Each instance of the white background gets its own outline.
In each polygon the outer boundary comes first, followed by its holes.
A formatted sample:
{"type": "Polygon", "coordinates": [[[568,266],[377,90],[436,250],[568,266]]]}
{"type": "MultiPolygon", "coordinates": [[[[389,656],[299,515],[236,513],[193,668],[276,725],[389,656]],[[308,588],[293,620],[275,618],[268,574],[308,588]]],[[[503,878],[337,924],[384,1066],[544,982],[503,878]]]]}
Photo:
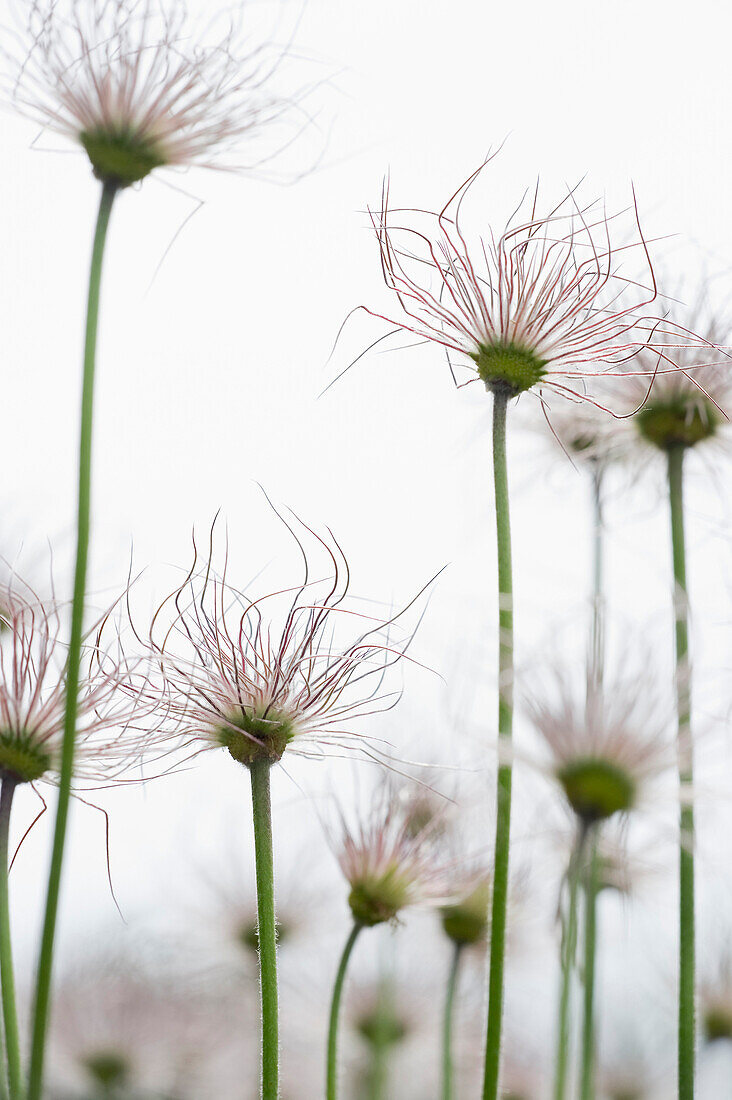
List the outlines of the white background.
{"type": "MultiPolygon", "coordinates": [[[[437,348],[368,355],[322,399],[317,395],[349,358],[382,332],[378,322],[357,321],[328,364],[332,342],[347,312],[359,304],[389,305],[365,208],[378,202],[383,175],[389,171],[396,204],[438,208],[495,144],[509,137],[476,201],[487,225],[540,176],[552,196],[587,173],[586,194],[606,194],[611,209],[628,204],[633,183],[646,234],[673,236],[652,249],[660,267],[695,290],[700,271],[709,270],[723,305],[732,250],[729,18],[725,3],[505,4],[387,0],[348,4],[309,0],[297,39],[302,52],[316,58],[314,73],[334,76],[318,97],[328,144],[320,168],[292,187],[201,171],[156,176],[121,196],[113,215],[103,291],[95,435],[93,589],[97,607],[124,582],[132,543],[149,607],[189,556],[191,527],[204,533],[219,507],[228,523],[233,575],[244,583],[272,559],[297,562],[255,483],[313,525],[330,525],[347,553],[357,595],[399,605],[447,562],[418,639],[417,655],[446,678],[407,671],[400,720],[391,717],[387,732],[402,755],[484,766],[487,790],[492,763],[495,578],[490,471],[490,401],[476,386],[457,392],[437,348]],[[198,199],[204,202],[177,237],[157,274],[156,265],[198,199]]],[[[56,542],[63,590],[71,556],[81,348],[87,267],[98,187],[82,154],[30,149],[38,129],[9,111],[0,116],[3,163],[0,220],[3,427],[0,439],[5,554],[24,542],[23,560],[43,563],[43,539],[56,542]]],[[[116,889],[125,914],[181,922],[178,884],[232,842],[232,831],[249,844],[247,778],[227,760],[209,757],[192,772],[101,799],[111,813],[111,850],[116,889]]],[[[518,661],[525,674],[556,633],[583,629],[590,552],[586,484],[556,448],[517,428],[511,439],[518,661]]],[[[699,707],[712,761],[710,784],[723,788],[726,760],[722,723],[729,695],[729,466],[716,455],[717,486],[699,462],[689,482],[690,571],[700,680],[699,707]]],[[[634,484],[619,476],[609,504],[609,599],[619,621],[640,629],[657,654],[663,689],[670,692],[669,563],[661,465],[649,460],[634,484]]],[[[105,879],[102,816],[78,805],[73,814],[61,920],[62,943],[69,952],[82,932],[118,927],[105,879]]],[[[14,880],[20,971],[31,966],[50,831],[49,814],[26,843],[14,880]]],[[[298,762],[276,780],[283,821],[319,833],[313,794],[332,789],[336,766],[298,762]]],[[[716,913],[727,904],[732,872],[724,829],[711,828],[701,836],[701,866],[716,913]]],[[[673,890],[655,907],[652,921],[673,950],[673,890]]],[[[518,835],[541,831],[527,797],[523,816],[519,786],[518,835]]],[[[32,815],[31,795],[17,805],[18,824],[32,815]]],[[[346,926],[345,913],[332,934],[331,959],[346,926]]],[[[724,805],[714,801],[709,821],[724,821],[724,805]]],[[[61,149],[60,140],[45,136],[40,145],[61,149]]]]}

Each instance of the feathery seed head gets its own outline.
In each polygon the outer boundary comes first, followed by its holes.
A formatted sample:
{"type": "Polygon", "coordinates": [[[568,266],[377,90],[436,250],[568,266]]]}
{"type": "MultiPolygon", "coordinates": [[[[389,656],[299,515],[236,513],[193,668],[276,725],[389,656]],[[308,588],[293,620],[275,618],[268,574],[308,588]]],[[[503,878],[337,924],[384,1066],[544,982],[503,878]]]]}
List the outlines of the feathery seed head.
{"type": "Polygon", "coordinates": [[[640,439],[665,452],[678,448],[691,448],[715,438],[723,427],[732,404],[732,358],[728,352],[720,350],[719,345],[729,346],[732,327],[727,319],[712,312],[708,300],[708,289],[703,286],[686,319],[691,327],[700,333],[706,347],[705,361],[700,368],[699,358],[687,348],[679,347],[668,353],[668,360],[677,368],[673,371],[657,373],[660,360],[647,349],[637,356],[638,371],[628,388],[629,407],[636,409],[633,421],[640,439]]]}
{"type": "Polygon", "coordinates": [[[33,0],[23,8],[22,26],[14,50],[5,49],[7,95],[22,113],[83,146],[97,177],[118,187],[128,187],[159,167],[217,166],[253,171],[284,148],[292,134],[279,134],[273,147],[271,137],[282,121],[289,128],[288,117],[302,92],[289,101],[268,90],[283,60],[283,51],[272,46],[243,41],[239,27],[240,13],[221,14],[201,29],[190,23],[184,0],[33,0]],[[251,153],[243,165],[232,159],[237,148],[244,145],[251,153]]]}
{"type": "Polygon", "coordinates": [[[440,875],[434,861],[431,827],[415,835],[409,816],[405,818],[398,803],[386,802],[382,797],[373,809],[368,820],[364,821],[352,833],[343,822],[343,833],[338,856],[340,867],[350,887],[348,902],[355,922],[367,927],[395,920],[404,909],[423,904],[437,904],[441,890],[440,875]]]}
{"type": "Polygon", "coordinates": [[[527,390],[552,393],[577,400],[593,400],[587,384],[615,366],[614,377],[628,373],[622,367],[632,355],[648,345],[667,363],[667,348],[697,347],[704,342],[672,322],[661,323],[644,312],[656,299],[656,285],[646,244],[635,217],[636,241],[616,248],[611,240],[617,216],[608,216],[598,201],[580,206],[576,188],[546,212],[540,213],[538,189],[524,198],[500,234],[488,226],[474,236],[464,227],[464,201],[495,153],[462,184],[439,213],[391,208],[388,184],[383,189],[381,210],[370,215],[380,248],[382,271],[387,288],[395,294],[400,312],[393,316],[367,309],[370,314],[445,349],[447,356],[458,355],[490,389],[514,397],[527,390]],[[637,253],[645,272],[646,288],[623,269],[625,260],[637,253]]]}
{"type": "Polygon", "coordinates": [[[318,756],[329,748],[364,744],[352,728],[353,721],[392,706],[398,697],[380,693],[387,670],[403,656],[403,649],[389,640],[398,615],[387,622],[350,607],[347,601],[350,579],[346,561],[335,539],[327,541],[305,527],[328,562],[329,576],[312,579],[313,565],[292,528],[288,528],[303,559],[302,575],[296,585],[254,596],[234,588],[228,582],[226,565],[222,577],[215,576],[211,559],[199,570],[197,554],[185,582],[165,600],[154,617],[146,645],[159,677],[148,693],[150,702],[162,712],[160,742],[176,741],[178,749],[196,754],[207,749],[226,749],[231,758],[248,767],[257,760],[277,763],[286,751],[318,756]],[[363,623],[362,632],[340,642],[341,631],[363,623]]]}
{"type": "Polygon", "coordinates": [[[530,700],[529,711],[534,727],[544,740],[551,753],[550,773],[561,788],[574,814],[586,827],[628,813],[639,805],[648,784],[673,766],[673,754],[658,719],[649,685],[640,679],[618,681],[599,693],[590,682],[587,691],[579,695],[560,674],[555,681],[552,702],[530,700]]]}
{"type": "MultiPolygon", "coordinates": [[[[0,650],[0,773],[20,783],[33,783],[41,779],[52,779],[59,767],[65,717],[65,653],[62,640],[63,633],[59,607],[51,601],[42,604],[33,591],[16,577],[5,585],[0,598],[5,634],[0,650]]],[[[141,744],[128,733],[128,724],[140,711],[139,694],[130,665],[108,653],[86,648],[86,669],[78,704],[76,763],[75,778],[89,782],[113,778],[139,759],[141,744]],[[129,694],[121,694],[116,688],[125,679],[129,694]],[[117,734],[103,737],[104,732],[117,727],[117,734]]]]}

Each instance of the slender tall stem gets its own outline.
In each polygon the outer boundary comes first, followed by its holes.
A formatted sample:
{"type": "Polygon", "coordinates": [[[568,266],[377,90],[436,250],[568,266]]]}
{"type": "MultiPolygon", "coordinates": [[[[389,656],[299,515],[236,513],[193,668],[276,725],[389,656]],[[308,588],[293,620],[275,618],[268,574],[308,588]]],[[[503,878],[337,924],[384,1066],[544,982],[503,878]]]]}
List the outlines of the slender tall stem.
{"type": "Polygon", "coordinates": [[[453,1100],[453,1060],[452,1043],[455,996],[458,980],[463,944],[456,942],[454,946],[452,959],[448,977],[444,1014],[443,1031],[443,1100],[453,1100]]]}
{"type": "Polygon", "coordinates": [[[594,1010],[597,928],[597,908],[598,838],[596,829],[593,829],[590,838],[584,887],[585,912],[584,929],[584,985],[581,1080],[581,1100],[594,1100],[594,1063],[595,1041],[594,1010]]]}
{"type": "MultiPolygon", "coordinates": [[[[491,921],[488,1008],[483,1100],[497,1100],[500,1068],[501,1035],[504,983],[504,964],[509,874],[512,768],[507,754],[502,754],[497,776],[497,805],[491,921]]],[[[498,734],[503,746],[510,745],[512,734],[513,704],[513,622],[511,544],[506,448],[506,417],[509,394],[497,389],[494,393],[493,426],[493,457],[498,563],[499,631],[498,734]]]]}
{"type": "Polygon", "coordinates": [[[262,1100],[279,1100],[279,1040],[278,1017],[277,940],[275,902],[270,780],[271,763],[265,759],[250,763],[255,850],[258,923],[258,939],[262,1019],[262,1067],[261,1094],[262,1100]]]}
{"type": "Polygon", "coordinates": [[[571,989],[576,954],[577,934],[578,885],[585,838],[584,827],[580,833],[570,860],[567,874],[569,895],[566,917],[563,923],[561,950],[561,974],[555,1071],[554,1100],[565,1100],[569,1065],[571,989]]]}
{"type": "Polygon", "coordinates": [[[38,966],[34,1010],[28,1100],[41,1100],[45,1043],[49,1012],[54,942],[73,771],[85,595],[90,528],[92,441],[95,369],[100,292],[104,250],[112,207],[117,190],[116,184],[105,182],[102,188],[91,260],[88,294],[82,389],[78,482],[77,544],[70,638],[67,663],[64,731],[59,776],[59,789],[45,912],[38,966]]]}
{"type": "Polygon", "coordinates": [[[8,873],[8,859],[9,829],[12,803],[17,781],[14,776],[4,773],[0,786],[0,967],[7,1075],[10,1100],[20,1100],[23,1092],[19,1036],[15,992],[15,986],[11,939],[8,873]]]}
{"type": "Polygon", "coordinates": [[[327,1100],[337,1100],[338,1081],[337,1047],[340,1006],[344,981],[350,957],[356,941],[363,926],[359,923],[355,923],[346,942],[340,961],[334,985],[331,1006],[328,1038],[327,1057],[327,1075],[326,1094],[327,1100]]]}
{"type": "Polygon", "coordinates": [[[592,591],[591,654],[590,679],[587,687],[597,699],[601,695],[604,680],[605,618],[603,583],[604,555],[603,481],[603,466],[596,461],[592,469],[592,516],[593,520],[592,543],[592,591]]]}
{"type": "Polygon", "coordinates": [[[692,1100],[694,1093],[695,1059],[695,947],[694,828],[694,811],[688,796],[693,779],[693,754],[691,738],[691,702],[688,627],[688,609],[683,502],[683,446],[673,446],[668,453],[668,476],[674,580],[674,599],[679,776],[681,791],[679,872],[680,894],[679,923],[680,938],[679,971],[678,1060],[678,1100],[692,1100]]]}

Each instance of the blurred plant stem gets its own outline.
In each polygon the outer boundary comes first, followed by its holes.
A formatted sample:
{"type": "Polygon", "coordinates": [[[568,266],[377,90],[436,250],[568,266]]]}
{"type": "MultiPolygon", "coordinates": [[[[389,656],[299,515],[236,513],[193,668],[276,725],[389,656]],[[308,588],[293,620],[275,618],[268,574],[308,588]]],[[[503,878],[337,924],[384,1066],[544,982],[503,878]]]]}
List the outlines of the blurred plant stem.
{"type": "Polygon", "coordinates": [[[584,957],[583,976],[584,984],[581,1081],[581,1100],[594,1100],[594,1066],[595,1032],[594,1010],[597,928],[598,830],[596,826],[590,830],[588,841],[588,851],[585,863],[584,898],[585,905],[584,922],[584,957]]]}
{"type": "Polygon", "coordinates": [[[680,906],[679,911],[679,984],[678,1028],[678,1100],[692,1100],[694,1093],[695,1059],[695,930],[694,843],[694,811],[689,797],[693,776],[693,751],[691,737],[691,697],[688,628],[688,607],[683,498],[683,462],[685,447],[675,444],[668,451],[668,479],[674,583],[674,599],[677,715],[679,776],[681,792],[679,865],[680,906]]]}
{"type": "Polygon", "coordinates": [[[601,696],[604,680],[605,622],[605,613],[603,583],[604,551],[603,486],[603,466],[595,461],[592,470],[592,609],[590,647],[590,679],[588,685],[589,690],[597,697],[601,696]]]}
{"type": "Polygon", "coordinates": [[[363,925],[355,923],[352,928],[345,945],[340,961],[335,980],[332,997],[328,1036],[327,1059],[327,1077],[326,1092],[327,1100],[337,1100],[338,1084],[338,1074],[337,1053],[338,1033],[341,999],[345,976],[352,951],[363,925]]]}
{"type": "MultiPolygon", "coordinates": [[[[508,892],[511,807],[512,767],[506,753],[499,761],[497,777],[496,821],[489,963],[489,981],[483,1100],[497,1100],[500,1066],[502,1018],[504,987],[504,965],[508,892]]],[[[498,735],[502,745],[511,744],[513,713],[513,625],[511,539],[506,447],[506,424],[509,395],[505,389],[495,388],[493,396],[493,458],[497,543],[499,626],[498,701],[498,735]]]]}
{"type": "Polygon", "coordinates": [[[268,760],[255,760],[249,766],[251,780],[256,870],[258,925],[258,938],[262,1019],[262,1066],[261,1089],[262,1100],[279,1100],[279,1044],[276,917],[275,902],[270,778],[271,764],[268,760]]]}
{"type": "Polygon", "coordinates": [[[453,1100],[453,1054],[452,1045],[455,999],[463,947],[462,943],[456,942],[453,946],[453,954],[448,976],[444,1013],[443,1030],[443,1100],[453,1100]]]}
{"type": "Polygon", "coordinates": [[[17,781],[13,775],[4,773],[0,785],[0,967],[8,1092],[10,1100],[20,1100],[23,1094],[19,1034],[16,1004],[14,971],[11,938],[8,872],[9,856],[9,831],[12,803],[17,781]]]}
{"type": "Polygon", "coordinates": [[[67,663],[64,731],[61,756],[57,807],[45,912],[37,974],[33,1021],[28,1100],[41,1100],[46,1036],[48,1022],[55,933],[73,770],[87,568],[90,533],[91,475],[95,369],[101,279],[105,245],[112,207],[118,188],[115,182],[105,182],[102,187],[91,260],[88,293],[82,386],[78,481],[77,542],[70,638],[67,663]]]}
{"type": "Polygon", "coordinates": [[[571,989],[576,956],[578,913],[578,893],[586,836],[586,827],[580,823],[577,839],[570,858],[567,872],[568,900],[567,912],[562,921],[560,990],[557,1035],[557,1043],[555,1067],[554,1100],[565,1100],[567,1090],[570,1040],[571,1004],[571,989]]]}

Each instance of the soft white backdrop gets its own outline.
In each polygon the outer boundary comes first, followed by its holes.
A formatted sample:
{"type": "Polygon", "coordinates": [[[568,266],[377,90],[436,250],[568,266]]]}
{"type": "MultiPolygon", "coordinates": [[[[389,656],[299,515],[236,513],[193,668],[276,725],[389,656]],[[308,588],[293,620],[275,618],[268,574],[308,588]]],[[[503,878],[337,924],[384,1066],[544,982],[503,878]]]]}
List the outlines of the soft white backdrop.
{"type": "MultiPolygon", "coordinates": [[[[318,94],[328,146],[318,169],[292,187],[200,171],[166,177],[194,197],[166,187],[164,171],[121,197],[113,216],[103,290],[95,440],[93,582],[97,606],[124,581],[132,544],[136,566],[152,566],[143,583],[149,605],[167,590],[166,564],[187,565],[193,524],[203,533],[220,507],[230,535],[232,571],[246,581],[274,557],[295,558],[255,483],[314,525],[330,524],[347,553],[356,594],[398,605],[446,562],[417,643],[417,653],[447,680],[407,670],[401,719],[391,718],[387,731],[404,755],[485,762],[487,783],[494,730],[491,688],[475,689],[475,677],[492,677],[495,621],[489,399],[476,387],[456,392],[441,354],[430,347],[367,356],[322,399],[316,396],[348,359],[382,331],[377,324],[355,324],[329,364],[327,358],[343,317],[358,303],[387,304],[365,207],[378,202],[382,178],[390,171],[395,203],[437,208],[498,141],[509,138],[479,195],[486,224],[540,177],[552,194],[588,174],[587,191],[607,194],[610,207],[626,205],[634,183],[647,235],[676,235],[652,249],[661,267],[690,285],[706,268],[723,304],[732,254],[729,11],[724,3],[542,4],[372,0],[368,5],[308,0],[298,38],[301,52],[315,58],[313,73],[332,77],[318,94]],[[156,274],[158,262],[199,199],[204,203],[184,226],[156,274]]],[[[35,126],[6,111],[0,117],[3,163],[0,220],[3,428],[0,439],[5,554],[25,543],[24,559],[42,562],[45,537],[59,544],[60,587],[66,585],[72,540],[80,358],[87,265],[98,189],[83,155],[34,149],[35,126]]],[[[228,843],[235,828],[248,843],[247,779],[226,761],[210,758],[193,772],[102,799],[112,814],[112,860],[117,891],[124,912],[176,916],[177,897],[166,886],[228,843]]],[[[518,657],[525,670],[559,624],[580,623],[588,576],[586,485],[552,444],[515,430],[511,439],[518,657]]],[[[621,620],[641,627],[668,676],[669,565],[660,467],[630,493],[620,478],[610,501],[609,598],[621,620]]],[[[699,705],[711,717],[726,713],[730,656],[730,549],[727,501],[700,466],[690,480],[690,571],[703,679],[711,685],[699,705]]],[[[102,817],[84,806],[74,808],[63,897],[61,939],[68,950],[80,932],[117,919],[106,887],[102,817]]],[[[32,834],[14,874],[21,967],[28,965],[37,927],[51,815],[32,834]]],[[[298,763],[277,780],[276,796],[288,805],[288,828],[319,828],[304,792],[329,791],[337,767],[298,763]]],[[[725,829],[711,829],[701,842],[705,866],[720,891],[720,871],[732,877],[725,829]]],[[[712,775],[721,787],[727,752],[717,736],[712,775]]],[[[729,467],[720,466],[720,485],[730,486],[729,467]]],[[[712,820],[729,820],[715,801],[712,820]]]]}

